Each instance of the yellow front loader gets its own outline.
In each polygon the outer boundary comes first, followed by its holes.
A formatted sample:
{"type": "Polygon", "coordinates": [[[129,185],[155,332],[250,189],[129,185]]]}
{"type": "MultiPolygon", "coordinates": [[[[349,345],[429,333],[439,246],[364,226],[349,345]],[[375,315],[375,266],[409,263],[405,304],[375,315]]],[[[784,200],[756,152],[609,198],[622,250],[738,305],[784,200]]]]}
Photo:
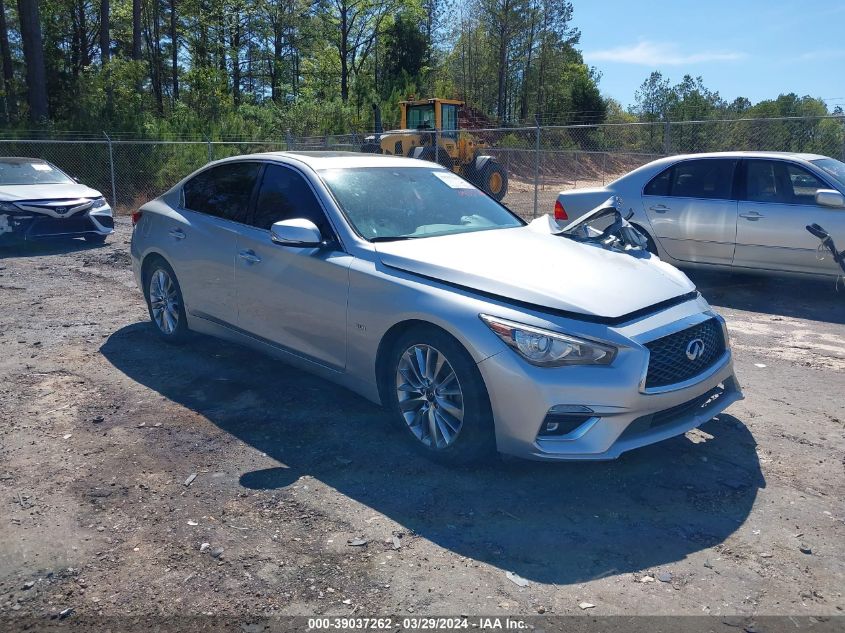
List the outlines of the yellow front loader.
{"type": "Polygon", "coordinates": [[[432,99],[400,101],[401,117],[401,129],[382,132],[378,107],[375,103],[376,133],[366,138],[361,151],[410,157],[437,162],[465,178],[499,201],[506,196],[508,185],[508,176],[504,167],[491,156],[480,153],[487,146],[459,128],[458,111],[465,104],[457,100],[433,98],[432,99]]]}

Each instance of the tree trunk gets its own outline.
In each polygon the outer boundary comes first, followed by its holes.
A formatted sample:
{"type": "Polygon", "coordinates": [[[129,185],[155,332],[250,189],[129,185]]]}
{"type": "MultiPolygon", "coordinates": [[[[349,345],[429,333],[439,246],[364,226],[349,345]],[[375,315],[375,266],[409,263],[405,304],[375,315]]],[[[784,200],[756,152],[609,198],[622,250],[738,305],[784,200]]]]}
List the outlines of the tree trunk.
{"type": "Polygon", "coordinates": [[[101,62],[104,66],[110,61],[110,5],[109,0],[101,0],[100,9],[100,23],[99,42],[101,54],[101,62]]]}
{"type": "Polygon", "coordinates": [[[528,40],[526,62],[522,79],[522,89],[519,119],[526,122],[528,116],[528,103],[529,83],[532,60],[532,56],[535,44],[536,20],[536,12],[533,6],[531,6],[531,21],[528,40]]]}
{"type": "Polygon", "coordinates": [[[141,59],[141,42],[142,32],[141,28],[142,21],[141,4],[141,0],[133,0],[132,27],[133,36],[132,37],[132,59],[139,62],[141,59]]]}
{"type": "Polygon", "coordinates": [[[503,24],[499,35],[498,66],[498,83],[497,106],[497,113],[500,123],[504,123],[506,103],[505,99],[506,95],[507,50],[508,46],[506,30],[503,24]]]}
{"type": "Polygon", "coordinates": [[[344,2],[341,9],[340,41],[339,44],[339,54],[341,65],[341,97],[344,104],[348,101],[349,93],[349,88],[348,81],[349,77],[348,58],[348,42],[349,32],[347,7],[344,2]]]}
{"type": "Polygon", "coordinates": [[[31,0],[18,0],[18,8],[21,36],[26,64],[26,71],[30,112],[30,117],[33,122],[44,122],[49,116],[47,97],[45,68],[38,2],[31,0]]]}
{"type": "Polygon", "coordinates": [[[2,56],[3,75],[4,83],[4,110],[7,121],[12,121],[16,119],[17,115],[17,106],[14,91],[14,72],[9,43],[4,0],[0,0],[0,56],[2,56]]]}
{"type": "Polygon", "coordinates": [[[79,0],[78,4],[79,26],[80,58],[80,71],[90,65],[91,60],[89,44],[86,9],[84,0],[79,0]]]}
{"type": "Polygon", "coordinates": [[[272,100],[276,103],[281,103],[280,84],[280,73],[282,68],[283,37],[281,20],[276,16],[277,18],[273,26],[273,33],[274,37],[273,42],[273,58],[269,66],[271,85],[272,100]]]}
{"type": "Polygon", "coordinates": [[[233,102],[236,107],[240,105],[241,74],[240,61],[241,27],[240,17],[236,16],[234,20],[234,26],[232,30],[231,45],[231,51],[230,56],[232,60],[232,88],[233,102]]]}
{"type": "Polygon", "coordinates": [[[170,35],[172,51],[172,88],[174,101],[179,101],[178,60],[178,42],[177,19],[177,12],[176,10],[177,0],[170,0],[170,35]]]}
{"type": "Polygon", "coordinates": [[[219,14],[218,31],[218,42],[219,54],[218,63],[221,73],[225,76],[227,70],[226,37],[226,29],[227,31],[225,16],[225,12],[221,9],[219,14]]]}
{"type": "Polygon", "coordinates": [[[151,85],[153,94],[156,104],[156,108],[159,115],[163,114],[162,66],[160,26],[160,6],[158,2],[154,2],[150,8],[145,26],[149,63],[151,85]]]}

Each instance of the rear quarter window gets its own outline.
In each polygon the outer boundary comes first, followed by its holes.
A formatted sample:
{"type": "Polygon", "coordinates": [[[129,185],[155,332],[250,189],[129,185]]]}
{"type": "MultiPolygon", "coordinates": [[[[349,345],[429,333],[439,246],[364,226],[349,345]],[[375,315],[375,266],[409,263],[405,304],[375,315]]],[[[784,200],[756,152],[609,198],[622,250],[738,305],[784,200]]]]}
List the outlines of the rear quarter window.
{"type": "Polygon", "coordinates": [[[659,196],[669,196],[671,177],[673,167],[669,167],[648,182],[644,189],[644,195],[659,196]]]}

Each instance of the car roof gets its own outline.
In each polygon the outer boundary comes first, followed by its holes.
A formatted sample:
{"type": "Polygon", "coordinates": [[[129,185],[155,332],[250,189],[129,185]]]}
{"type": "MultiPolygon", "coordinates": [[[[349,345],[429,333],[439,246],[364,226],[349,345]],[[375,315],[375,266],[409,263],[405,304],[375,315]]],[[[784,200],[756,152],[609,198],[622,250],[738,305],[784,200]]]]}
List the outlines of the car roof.
{"type": "Polygon", "coordinates": [[[47,161],[43,159],[37,158],[31,158],[15,156],[13,157],[4,157],[0,156],[0,162],[11,163],[47,163],[47,161]]]}
{"type": "Polygon", "coordinates": [[[431,169],[443,169],[440,165],[427,161],[395,156],[368,153],[335,151],[278,151],[234,156],[219,162],[249,159],[295,161],[305,164],[315,170],[343,168],[372,167],[425,167],[431,169]]]}
{"type": "Polygon", "coordinates": [[[826,156],[818,154],[794,152],[772,151],[728,151],[724,152],[694,153],[668,156],[658,160],[663,163],[699,158],[789,158],[798,160],[809,161],[827,158],[826,156]]]}

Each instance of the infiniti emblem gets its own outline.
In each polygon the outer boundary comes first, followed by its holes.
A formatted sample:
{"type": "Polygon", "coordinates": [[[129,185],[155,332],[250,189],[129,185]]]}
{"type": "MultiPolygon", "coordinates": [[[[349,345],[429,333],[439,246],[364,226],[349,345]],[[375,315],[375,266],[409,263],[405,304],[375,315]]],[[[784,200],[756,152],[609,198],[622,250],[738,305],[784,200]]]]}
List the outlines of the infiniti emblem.
{"type": "Polygon", "coordinates": [[[690,361],[694,361],[700,358],[703,354],[705,350],[705,344],[703,340],[697,337],[689,342],[686,348],[686,356],[690,361]]]}

